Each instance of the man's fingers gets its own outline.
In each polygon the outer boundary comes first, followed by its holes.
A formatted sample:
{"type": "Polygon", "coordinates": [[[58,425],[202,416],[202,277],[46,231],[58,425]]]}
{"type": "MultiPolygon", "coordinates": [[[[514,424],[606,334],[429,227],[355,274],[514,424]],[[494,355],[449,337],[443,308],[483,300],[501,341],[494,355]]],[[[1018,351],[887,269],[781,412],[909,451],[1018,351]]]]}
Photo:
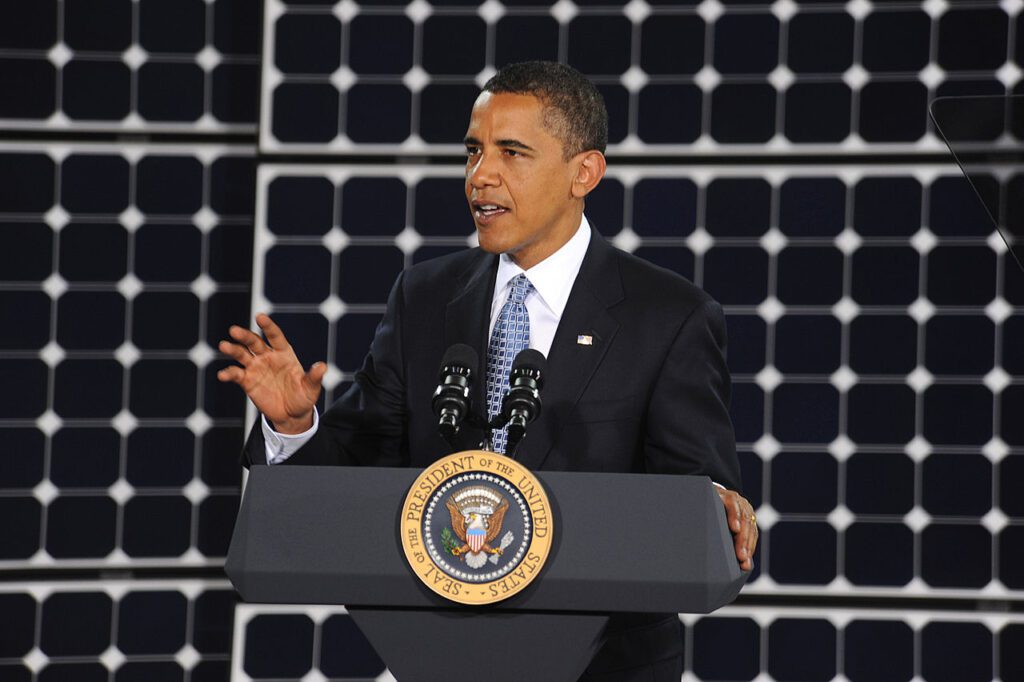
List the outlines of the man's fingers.
{"type": "Polygon", "coordinates": [[[229,366],[217,372],[217,378],[222,382],[232,382],[241,384],[245,376],[245,373],[243,369],[237,366],[229,366]]]}
{"type": "Polygon", "coordinates": [[[309,386],[312,390],[319,391],[324,377],[328,368],[326,363],[322,362],[316,362],[307,373],[306,376],[309,386]]]}
{"type": "Polygon", "coordinates": [[[276,350],[282,350],[287,348],[288,344],[287,340],[279,327],[269,316],[264,313],[258,313],[255,317],[256,322],[265,335],[269,343],[270,347],[276,350]]]}
{"type": "Polygon", "coordinates": [[[218,349],[223,353],[242,365],[247,367],[253,356],[244,346],[223,340],[218,345],[218,349]]]}
{"type": "Polygon", "coordinates": [[[268,348],[262,339],[256,334],[250,330],[237,325],[234,325],[229,328],[229,335],[236,341],[248,349],[251,353],[258,354],[267,352],[268,348]]]}

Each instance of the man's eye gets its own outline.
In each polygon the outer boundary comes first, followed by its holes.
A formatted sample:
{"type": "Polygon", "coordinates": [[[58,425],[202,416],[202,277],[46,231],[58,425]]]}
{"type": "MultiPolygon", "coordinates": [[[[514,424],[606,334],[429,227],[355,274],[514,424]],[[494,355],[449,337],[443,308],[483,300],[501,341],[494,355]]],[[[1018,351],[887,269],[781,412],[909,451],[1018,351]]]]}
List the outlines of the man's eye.
{"type": "Polygon", "coordinates": [[[479,148],[470,147],[466,147],[466,152],[467,156],[474,156],[479,153],[479,148]]]}
{"type": "Polygon", "coordinates": [[[504,150],[504,152],[507,156],[511,156],[513,157],[520,156],[520,152],[516,150],[512,149],[508,149],[504,150]]]}

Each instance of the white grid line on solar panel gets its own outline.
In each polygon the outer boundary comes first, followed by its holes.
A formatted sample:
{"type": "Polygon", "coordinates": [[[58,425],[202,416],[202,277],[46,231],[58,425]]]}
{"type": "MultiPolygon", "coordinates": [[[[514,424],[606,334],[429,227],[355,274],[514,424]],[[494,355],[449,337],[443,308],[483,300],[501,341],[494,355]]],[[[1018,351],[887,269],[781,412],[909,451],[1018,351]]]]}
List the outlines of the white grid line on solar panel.
{"type": "Polygon", "coordinates": [[[95,579],[68,579],[0,581],[0,594],[17,593],[28,593],[37,601],[42,601],[54,594],[86,592],[103,592],[115,600],[120,600],[126,594],[141,591],[179,591],[191,601],[208,590],[229,590],[234,589],[227,578],[211,579],[184,577],[168,578],[147,578],[127,579],[107,576],[95,579]]]}

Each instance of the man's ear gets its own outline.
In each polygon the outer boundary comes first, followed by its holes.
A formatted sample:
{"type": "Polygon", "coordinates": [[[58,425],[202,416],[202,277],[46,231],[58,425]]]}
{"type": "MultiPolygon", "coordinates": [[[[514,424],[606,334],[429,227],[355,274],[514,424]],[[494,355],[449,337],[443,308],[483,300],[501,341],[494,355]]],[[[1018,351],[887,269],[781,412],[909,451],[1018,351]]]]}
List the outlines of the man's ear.
{"type": "Polygon", "coordinates": [[[599,184],[605,173],[607,165],[604,155],[595,149],[577,155],[577,172],[572,185],[572,195],[577,198],[583,198],[588,194],[599,184]]]}

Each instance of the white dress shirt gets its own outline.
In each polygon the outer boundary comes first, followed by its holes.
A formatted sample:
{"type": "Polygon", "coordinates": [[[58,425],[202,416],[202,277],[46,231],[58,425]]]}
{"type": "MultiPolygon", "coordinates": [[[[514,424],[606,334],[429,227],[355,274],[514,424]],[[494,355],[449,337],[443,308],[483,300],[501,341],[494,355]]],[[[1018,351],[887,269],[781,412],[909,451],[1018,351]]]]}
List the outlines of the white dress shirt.
{"type": "MultiPolygon", "coordinates": [[[[549,257],[525,271],[513,262],[507,254],[500,255],[490,313],[489,336],[493,331],[498,315],[508,296],[511,280],[524,271],[534,288],[525,300],[530,322],[530,347],[548,356],[558,324],[566,306],[572,287],[579,272],[591,238],[591,226],[584,215],[579,227],[570,240],[549,257]]],[[[291,435],[278,433],[271,428],[265,417],[261,417],[268,465],[283,462],[306,443],[316,432],[320,421],[315,408],[313,426],[303,433],[291,435]]]]}

